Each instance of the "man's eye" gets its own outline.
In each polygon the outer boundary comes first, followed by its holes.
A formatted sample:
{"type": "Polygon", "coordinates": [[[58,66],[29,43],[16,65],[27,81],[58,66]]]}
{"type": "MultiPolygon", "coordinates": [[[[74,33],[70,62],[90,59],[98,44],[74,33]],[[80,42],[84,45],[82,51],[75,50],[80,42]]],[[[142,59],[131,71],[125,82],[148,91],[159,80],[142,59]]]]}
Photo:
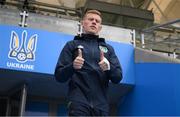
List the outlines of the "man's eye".
{"type": "Polygon", "coordinates": [[[98,23],[100,23],[100,21],[98,20],[95,21],[98,23]]]}
{"type": "Polygon", "coordinates": [[[91,21],[93,21],[93,18],[88,19],[91,21]]]}

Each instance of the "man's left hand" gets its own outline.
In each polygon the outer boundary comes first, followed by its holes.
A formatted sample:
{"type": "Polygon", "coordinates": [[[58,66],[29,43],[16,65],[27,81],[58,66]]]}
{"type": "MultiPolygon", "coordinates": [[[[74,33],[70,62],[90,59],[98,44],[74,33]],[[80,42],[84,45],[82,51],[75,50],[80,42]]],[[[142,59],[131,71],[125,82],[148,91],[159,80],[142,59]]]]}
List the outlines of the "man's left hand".
{"type": "Polygon", "coordinates": [[[102,60],[98,63],[101,69],[104,71],[110,70],[110,64],[108,60],[104,57],[104,54],[101,50],[100,56],[100,60],[102,60]]]}

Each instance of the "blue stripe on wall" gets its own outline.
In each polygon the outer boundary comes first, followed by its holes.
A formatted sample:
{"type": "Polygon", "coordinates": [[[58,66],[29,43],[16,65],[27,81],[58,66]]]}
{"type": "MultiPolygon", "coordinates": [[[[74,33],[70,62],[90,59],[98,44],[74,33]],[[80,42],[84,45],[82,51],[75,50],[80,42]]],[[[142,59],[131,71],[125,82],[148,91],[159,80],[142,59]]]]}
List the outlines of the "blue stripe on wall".
{"type": "Polygon", "coordinates": [[[180,80],[180,64],[159,63],[138,63],[140,64],[135,64],[135,73],[136,85],[134,89],[127,95],[124,101],[120,106],[119,111],[119,115],[136,116],[175,116],[180,115],[180,85],[179,86],[180,80]]]}
{"type": "MultiPolygon", "coordinates": [[[[27,71],[39,73],[54,74],[55,67],[60,53],[66,42],[73,39],[74,37],[75,36],[61,33],[50,32],[41,30],[37,30],[29,28],[22,28],[15,26],[0,25],[0,68],[7,69],[11,69],[21,71],[27,71]],[[26,61],[19,61],[18,57],[22,59],[24,57],[8,55],[13,52],[13,47],[16,51],[17,55],[21,55],[19,54],[20,52],[22,56],[21,48],[24,47],[24,50],[28,50],[28,44],[30,44],[33,35],[37,35],[37,41],[34,42],[36,42],[32,48],[34,47],[34,50],[37,50],[32,54],[34,55],[34,59],[26,59],[26,61]],[[21,66],[30,66],[31,69],[21,66]],[[17,50],[14,48],[17,48],[12,45],[18,45],[17,50]],[[26,36],[24,35],[27,34],[26,36]],[[25,46],[20,46],[23,45],[25,46]]],[[[117,56],[119,59],[122,66],[123,72],[123,79],[120,83],[130,84],[134,84],[134,48],[132,45],[128,44],[109,41],[106,42],[113,46],[117,56]]],[[[27,58],[26,56],[28,52],[29,51],[24,51],[25,58],[27,58]]]]}

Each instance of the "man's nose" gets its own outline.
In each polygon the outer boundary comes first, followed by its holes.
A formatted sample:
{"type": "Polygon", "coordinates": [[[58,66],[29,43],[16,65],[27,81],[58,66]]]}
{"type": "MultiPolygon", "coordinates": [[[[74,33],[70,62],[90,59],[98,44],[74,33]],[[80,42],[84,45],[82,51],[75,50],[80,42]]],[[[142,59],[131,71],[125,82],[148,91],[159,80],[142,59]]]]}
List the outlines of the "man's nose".
{"type": "Polygon", "coordinates": [[[93,20],[92,22],[95,26],[96,24],[96,20],[93,20]]]}

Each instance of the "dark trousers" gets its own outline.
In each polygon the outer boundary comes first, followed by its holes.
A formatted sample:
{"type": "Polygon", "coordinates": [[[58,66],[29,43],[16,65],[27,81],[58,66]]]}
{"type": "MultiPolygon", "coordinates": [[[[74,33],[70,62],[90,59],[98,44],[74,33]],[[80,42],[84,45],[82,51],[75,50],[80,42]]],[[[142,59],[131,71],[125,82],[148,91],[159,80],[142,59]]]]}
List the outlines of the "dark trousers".
{"type": "Polygon", "coordinates": [[[71,102],[69,105],[69,114],[68,112],[69,116],[108,116],[108,112],[105,112],[101,110],[93,108],[88,105],[83,104],[78,102],[71,102]]]}

